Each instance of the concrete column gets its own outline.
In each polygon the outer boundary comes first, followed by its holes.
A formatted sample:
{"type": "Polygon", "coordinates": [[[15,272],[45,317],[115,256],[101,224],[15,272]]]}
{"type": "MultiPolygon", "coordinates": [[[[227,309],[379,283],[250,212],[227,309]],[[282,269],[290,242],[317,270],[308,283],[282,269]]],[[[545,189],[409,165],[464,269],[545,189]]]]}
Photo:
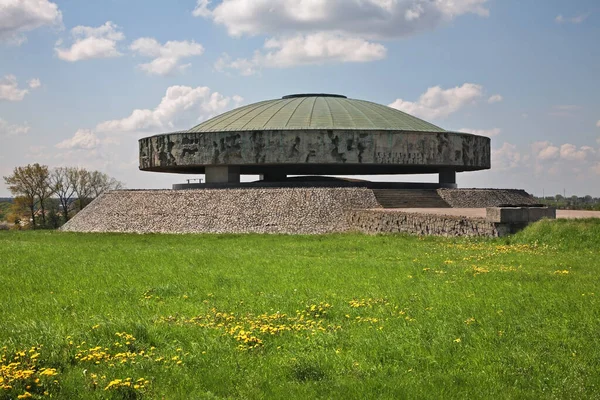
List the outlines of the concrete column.
{"type": "Polygon", "coordinates": [[[439,183],[442,184],[451,184],[456,185],[456,171],[449,169],[443,169],[439,171],[439,183]]]}
{"type": "Polygon", "coordinates": [[[206,183],[240,183],[240,171],[239,167],[225,166],[206,166],[205,169],[205,173],[206,183]]]}

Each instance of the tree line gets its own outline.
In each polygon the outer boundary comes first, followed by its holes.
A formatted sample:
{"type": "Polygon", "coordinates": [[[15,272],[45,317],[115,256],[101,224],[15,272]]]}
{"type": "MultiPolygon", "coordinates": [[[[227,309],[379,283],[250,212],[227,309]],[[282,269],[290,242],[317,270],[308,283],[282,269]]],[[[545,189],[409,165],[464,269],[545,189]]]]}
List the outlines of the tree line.
{"type": "Polygon", "coordinates": [[[29,219],[31,228],[36,229],[41,227],[45,228],[49,227],[56,228],[69,220],[71,216],[80,211],[94,199],[107,190],[116,190],[125,187],[122,183],[104,173],[76,167],[60,167],[51,169],[47,166],[36,163],[25,166],[15,167],[12,174],[3,178],[10,191],[15,197],[12,207],[12,222],[21,226],[22,217],[26,215],[29,219]]]}

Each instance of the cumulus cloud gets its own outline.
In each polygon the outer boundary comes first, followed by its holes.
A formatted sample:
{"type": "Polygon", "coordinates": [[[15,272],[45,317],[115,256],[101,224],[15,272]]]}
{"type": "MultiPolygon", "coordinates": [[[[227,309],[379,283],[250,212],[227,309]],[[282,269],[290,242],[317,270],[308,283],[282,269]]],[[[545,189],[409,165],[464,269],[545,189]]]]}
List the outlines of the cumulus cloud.
{"type": "Polygon", "coordinates": [[[73,62],[96,58],[107,58],[116,57],[122,55],[117,49],[117,43],[125,38],[124,34],[119,31],[119,27],[108,20],[105,24],[98,27],[76,26],[70,31],[74,41],[70,48],[62,48],[57,46],[55,50],[58,57],[63,60],[73,62]]]}
{"type": "Polygon", "coordinates": [[[595,154],[595,150],[589,146],[583,146],[579,148],[572,144],[563,144],[560,148],[560,155],[561,159],[577,161],[584,161],[590,156],[595,154]]]}
{"type": "Polygon", "coordinates": [[[587,14],[581,14],[571,17],[565,17],[561,14],[560,14],[555,18],[555,22],[559,24],[570,23],[575,24],[579,24],[586,20],[588,18],[589,14],[590,13],[585,13],[587,14]]]}
{"type": "Polygon", "coordinates": [[[22,135],[28,133],[31,127],[26,123],[21,125],[17,124],[10,124],[6,121],[0,118],[0,137],[6,137],[22,135]]]}
{"type": "Polygon", "coordinates": [[[59,149],[78,150],[92,150],[96,148],[100,143],[100,141],[95,134],[95,133],[90,130],[84,129],[78,129],[74,135],[74,136],[59,143],[54,146],[59,149]]]}
{"type": "Polygon", "coordinates": [[[341,62],[366,62],[380,60],[386,57],[387,50],[383,45],[371,42],[358,38],[347,37],[331,33],[319,32],[319,33],[281,38],[270,39],[265,42],[263,51],[256,51],[252,59],[243,59],[230,60],[227,55],[220,58],[215,65],[216,70],[234,69],[244,75],[252,75],[262,68],[286,68],[295,66],[341,62]]]}
{"type": "Polygon", "coordinates": [[[499,149],[492,150],[492,169],[494,170],[503,171],[513,169],[519,167],[523,159],[523,157],[518,149],[516,145],[509,143],[505,142],[499,149]]]}
{"type": "Polygon", "coordinates": [[[18,45],[24,42],[26,39],[25,33],[44,26],[62,26],[62,15],[56,4],[47,0],[2,0],[0,3],[0,41],[6,42],[18,45]]]}
{"type": "Polygon", "coordinates": [[[597,153],[591,146],[584,146],[578,147],[570,143],[566,143],[559,146],[547,141],[542,141],[540,142],[536,142],[532,144],[532,152],[536,160],[540,162],[543,162],[555,160],[576,161],[583,162],[589,159],[597,153]]]}
{"type": "Polygon", "coordinates": [[[532,152],[536,160],[541,161],[551,160],[559,158],[560,154],[560,148],[547,141],[542,141],[538,142],[534,142],[531,147],[532,147],[532,152]]]}
{"type": "MultiPolygon", "coordinates": [[[[25,95],[29,93],[29,89],[19,88],[17,79],[14,75],[10,74],[0,79],[0,101],[4,100],[13,102],[22,101],[25,95]]],[[[30,88],[35,89],[41,85],[39,79],[31,79],[28,84],[30,88]]]]}
{"type": "Polygon", "coordinates": [[[471,83],[466,83],[461,86],[448,89],[443,89],[439,86],[431,87],[414,102],[398,99],[388,106],[418,117],[426,119],[433,119],[446,117],[473,103],[483,96],[483,86],[471,83]]]}
{"type": "Polygon", "coordinates": [[[597,127],[600,127],[600,120],[598,120],[596,124],[597,127]]]}
{"type": "Polygon", "coordinates": [[[470,133],[476,135],[491,137],[495,137],[501,133],[501,129],[499,128],[494,128],[485,130],[483,129],[477,129],[463,128],[458,131],[461,132],[470,133]]]}
{"type": "Polygon", "coordinates": [[[167,75],[172,73],[177,70],[183,70],[192,64],[179,65],[180,60],[189,57],[202,55],[204,51],[203,46],[193,41],[168,41],[163,45],[153,38],[146,37],[137,39],[131,44],[130,49],[142,56],[155,58],[149,63],[140,64],[137,66],[147,73],[153,75],[167,75]]]}
{"type": "Polygon", "coordinates": [[[489,96],[488,103],[493,104],[493,103],[502,102],[503,100],[503,96],[497,94],[490,97],[489,96]]]}
{"type": "Polygon", "coordinates": [[[597,163],[591,167],[592,172],[593,172],[598,175],[600,175],[600,162],[597,163]]]}
{"type": "Polygon", "coordinates": [[[206,87],[170,86],[158,106],[153,109],[136,109],[126,118],[101,122],[96,129],[101,132],[129,132],[174,129],[178,127],[190,128],[185,123],[195,123],[223,112],[240,104],[244,100],[239,96],[227,97],[206,87]]]}
{"type": "Polygon", "coordinates": [[[233,36],[280,33],[311,33],[319,31],[326,31],[370,38],[395,38],[408,36],[418,32],[432,29],[459,16],[470,13],[486,17],[490,13],[485,6],[487,0],[367,0],[358,1],[338,0],[224,0],[211,9],[209,0],[198,0],[193,15],[212,19],[216,23],[225,26],[229,34],[233,36]]]}

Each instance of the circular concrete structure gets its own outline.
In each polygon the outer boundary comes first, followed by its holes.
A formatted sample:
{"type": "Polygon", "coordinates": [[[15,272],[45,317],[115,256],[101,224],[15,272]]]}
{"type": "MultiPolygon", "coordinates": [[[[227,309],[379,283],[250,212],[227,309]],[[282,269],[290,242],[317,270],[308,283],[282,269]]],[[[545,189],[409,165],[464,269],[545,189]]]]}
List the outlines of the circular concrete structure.
{"type": "Polygon", "coordinates": [[[395,109],[371,102],[327,94],[302,94],[285,96],[281,99],[265,101],[241,107],[206,121],[188,130],[147,137],[140,140],[140,169],[144,171],[195,174],[206,174],[206,183],[235,183],[240,181],[240,174],[261,175],[263,180],[274,182],[285,180],[287,175],[356,175],[440,173],[440,186],[454,187],[456,172],[490,169],[490,138],[464,133],[451,132],[395,109]]]}

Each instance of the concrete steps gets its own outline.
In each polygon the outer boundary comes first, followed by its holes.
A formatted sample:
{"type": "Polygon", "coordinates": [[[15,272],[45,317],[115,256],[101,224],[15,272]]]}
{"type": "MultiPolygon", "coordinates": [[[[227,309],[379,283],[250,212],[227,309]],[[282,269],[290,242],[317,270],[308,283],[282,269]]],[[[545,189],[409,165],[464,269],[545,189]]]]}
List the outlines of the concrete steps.
{"type": "Polygon", "coordinates": [[[429,190],[405,189],[372,189],[377,200],[383,208],[451,208],[450,205],[441,198],[435,189],[429,190]]]}

